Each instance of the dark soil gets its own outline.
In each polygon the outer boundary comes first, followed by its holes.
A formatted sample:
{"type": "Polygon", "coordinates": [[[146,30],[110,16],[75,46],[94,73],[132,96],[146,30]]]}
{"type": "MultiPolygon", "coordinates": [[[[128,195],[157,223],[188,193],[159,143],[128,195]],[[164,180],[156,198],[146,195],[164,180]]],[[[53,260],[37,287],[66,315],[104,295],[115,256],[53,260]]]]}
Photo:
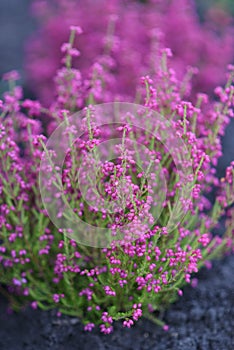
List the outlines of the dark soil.
{"type": "Polygon", "coordinates": [[[108,336],[101,335],[97,329],[91,333],[84,332],[81,323],[76,319],[63,316],[59,318],[52,312],[45,312],[28,309],[18,314],[7,314],[7,303],[1,299],[0,308],[0,350],[68,350],[184,350],[234,350],[234,344],[234,260],[234,255],[215,263],[212,270],[203,269],[199,274],[199,283],[197,288],[185,287],[184,296],[165,313],[165,320],[170,325],[170,329],[167,333],[149,321],[142,319],[132,330],[124,329],[120,323],[116,323],[114,333],[108,336]]]}

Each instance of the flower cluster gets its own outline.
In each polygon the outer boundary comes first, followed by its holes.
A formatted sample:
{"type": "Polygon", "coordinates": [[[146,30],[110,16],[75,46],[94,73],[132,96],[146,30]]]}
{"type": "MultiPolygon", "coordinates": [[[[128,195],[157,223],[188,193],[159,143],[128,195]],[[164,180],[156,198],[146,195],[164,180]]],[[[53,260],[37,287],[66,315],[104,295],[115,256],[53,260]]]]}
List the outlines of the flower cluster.
{"type": "MultiPolygon", "coordinates": [[[[70,41],[62,46],[63,62],[55,77],[56,97],[47,108],[37,101],[23,100],[21,89],[15,85],[16,73],[4,77],[9,81],[10,91],[6,92],[0,104],[1,111],[0,140],[0,282],[7,287],[2,291],[7,294],[13,308],[17,310],[26,302],[33,308],[51,309],[56,308],[58,312],[79,317],[83,320],[85,330],[90,331],[98,324],[102,333],[107,334],[112,333],[114,321],[121,320],[124,327],[130,328],[144,315],[169,330],[169,326],[154,316],[160,310],[183,294],[181,288],[188,283],[195,285],[193,275],[213,258],[234,251],[233,188],[233,162],[227,169],[225,178],[217,179],[215,167],[221,154],[221,138],[233,114],[233,90],[234,68],[229,66],[227,86],[215,88],[219,100],[213,101],[204,93],[195,94],[191,86],[191,80],[178,78],[173,66],[177,61],[169,48],[160,49],[157,62],[157,69],[150,75],[143,75],[133,88],[137,92],[139,108],[136,113],[125,114],[121,124],[101,125],[97,122],[100,115],[94,115],[97,102],[114,101],[118,98],[114,90],[109,89],[110,81],[114,81],[110,67],[120,63],[108,54],[97,57],[85,74],[72,66],[72,60],[77,58],[78,52],[75,48],[76,39],[86,34],[75,23],[71,28],[70,41]],[[111,232],[109,244],[103,248],[81,244],[70,234],[54,226],[42,202],[39,186],[38,172],[50,173],[45,185],[58,190],[53,195],[58,199],[65,197],[76,216],[94,227],[108,228],[111,232]],[[66,132],[71,138],[75,133],[75,127],[69,124],[69,116],[81,108],[83,113],[80,122],[84,134],[70,146],[61,170],[63,180],[58,182],[51,164],[45,169],[40,168],[41,160],[46,153],[51,161],[58,156],[45,147],[49,135],[62,121],[66,126],[66,132]],[[153,131],[157,129],[160,137],[165,138],[165,122],[151,118],[155,113],[162,116],[173,128],[173,134],[166,134],[169,142],[176,138],[186,144],[187,156],[180,168],[161,141],[154,137],[153,131]],[[121,140],[112,146],[118,156],[104,162],[94,157],[95,151],[110,138],[121,140]],[[227,212],[226,231],[223,237],[211,235],[219,220],[227,212]],[[213,206],[206,197],[213,187],[217,187],[217,198],[213,206]],[[177,223],[171,230],[168,223],[175,210],[178,218],[177,223]],[[153,207],[157,208],[160,203],[160,213],[155,223],[153,207]],[[144,146],[143,151],[133,149],[136,141],[144,146]],[[188,186],[189,196],[182,190],[185,182],[188,186]],[[185,178],[182,169],[192,169],[185,178]],[[82,168],[78,184],[77,175],[82,161],[82,168]],[[48,122],[42,125],[41,120],[48,116],[48,122]],[[96,186],[93,185],[93,172],[96,177],[96,186]],[[139,166],[137,158],[141,158],[143,166],[139,166]],[[165,183],[167,190],[162,190],[165,183]]],[[[55,214],[56,219],[63,220],[64,213],[62,205],[55,214]]],[[[179,161],[182,147],[178,143],[175,150],[179,161]]],[[[92,16],[82,16],[93,25],[92,16]]],[[[65,11],[69,2],[60,1],[65,11]]],[[[109,1],[110,12],[114,2],[109,1]]],[[[88,60],[86,51],[84,60],[88,60]]],[[[130,45],[127,40],[125,48],[130,45]]],[[[63,148],[62,136],[60,142],[63,148]]]]}
{"type": "MultiPolygon", "coordinates": [[[[57,70],[61,65],[63,51],[69,52],[74,58],[74,67],[79,68],[84,78],[89,78],[91,74],[99,74],[89,70],[94,63],[100,67],[100,63],[104,68],[100,78],[95,80],[96,89],[102,85],[103,79],[108,81],[108,91],[125,98],[129,95],[134,98],[136,85],[140,76],[157,71],[157,66],[159,58],[159,50],[164,47],[170,47],[174,56],[172,64],[179,78],[183,78],[188,66],[199,68],[199,75],[194,76],[194,81],[191,87],[194,92],[200,91],[212,93],[214,87],[225,82],[225,67],[233,59],[233,29],[231,25],[231,17],[220,8],[211,9],[203,23],[198,19],[194,2],[189,0],[156,1],[150,0],[143,2],[135,0],[126,1],[104,0],[93,1],[89,0],[66,0],[50,1],[34,0],[32,9],[39,22],[39,30],[28,44],[26,64],[26,69],[28,73],[28,82],[41,100],[49,104],[54,97],[55,86],[53,79],[57,70]],[[74,23],[82,27],[75,27],[74,31],[79,34],[75,42],[79,52],[67,44],[62,45],[66,41],[69,26],[74,23]],[[104,79],[103,74],[108,70],[109,74],[104,79]]],[[[187,79],[191,74],[190,68],[187,73],[187,79]]],[[[113,96],[107,94],[106,98],[113,96]]],[[[95,71],[100,69],[96,66],[95,71]]]]}

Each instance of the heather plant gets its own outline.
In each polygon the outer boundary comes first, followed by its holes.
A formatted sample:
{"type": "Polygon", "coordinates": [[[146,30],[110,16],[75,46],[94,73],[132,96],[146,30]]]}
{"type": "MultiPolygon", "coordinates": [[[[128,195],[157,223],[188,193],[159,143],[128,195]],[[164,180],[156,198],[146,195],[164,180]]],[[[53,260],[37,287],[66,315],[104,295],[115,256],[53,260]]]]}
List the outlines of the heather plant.
{"type": "Polygon", "coordinates": [[[159,46],[171,48],[174,58],[171,65],[176,72],[178,79],[182,79],[186,72],[188,66],[199,68],[199,75],[195,75],[192,87],[194,94],[198,92],[205,92],[211,94],[216,86],[225,83],[225,67],[234,58],[233,46],[233,32],[232,19],[225,10],[211,8],[202,24],[196,12],[196,7],[194,1],[188,0],[157,1],[153,0],[142,2],[135,0],[126,1],[104,0],[93,1],[89,0],[65,0],[49,1],[35,0],[32,7],[33,15],[38,19],[38,30],[27,45],[27,56],[25,64],[29,84],[40,100],[48,104],[53,100],[55,87],[53,78],[61,64],[62,54],[59,47],[66,41],[69,26],[73,24],[81,26],[84,33],[76,39],[76,46],[83,54],[77,53],[72,65],[81,71],[84,79],[89,78],[90,66],[99,59],[107,67],[117,79],[109,79],[106,83],[108,87],[108,91],[121,96],[121,100],[128,97],[132,98],[136,93],[135,89],[141,76],[152,74],[157,70],[158,63],[157,54],[159,46]]]}
{"type": "Polygon", "coordinates": [[[72,60],[79,54],[74,45],[76,36],[82,36],[81,27],[71,26],[70,41],[62,45],[63,65],[55,75],[56,99],[46,108],[38,102],[23,98],[21,88],[15,84],[18,77],[16,72],[7,73],[3,78],[9,82],[9,92],[5,93],[1,105],[0,149],[1,155],[0,186],[1,195],[0,204],[0,273],[1,291],[8,297],[12,307],[17,311],[25,304],[35,308],[58,310],[58,317],[61,313],[78,317],[83,321],[85,330],[90,331],[98,324],[102,333],[112,333],[114,321],[121,320],[124,327],[130,328],[143,316],[147,317],[168,330],[159,313],[178,297],[183,295],[183,285],[196,283],[195,275],[202,266],[209,266],[212,259],[233,252],[233,237],[234,163],[230,164],[223,179],[217,178],[215,168],[222,153],[221,138],[233,114],[234,92],[233,84],[234,68],[229,65],[226,86],[215,88],[216,101],[210,101],[207,94],[197,93],[195,103],[190,80],[177,78],[175,71],[171,67],[173,57],[170,49],[160,49],[157,70],[150,76],[142,76],[135,88],[137,93],[132,103],[116,102],[117,96],[108,87],[109,78],[113,81],[117,78],[103,60],[98,58],[90,68],[88,77],[83,78],[81,72],[72,66],[72,60]],[[222,237],[213,235],[213,230],[226,213],[226,232],[222,237]],[[214,204],[207,197],[214,187],[217,195],[214,204]],[[115,102],[101,104],[107,100],[115,102]],[[48,121],[42,125],[41,119],[48,121]]]}

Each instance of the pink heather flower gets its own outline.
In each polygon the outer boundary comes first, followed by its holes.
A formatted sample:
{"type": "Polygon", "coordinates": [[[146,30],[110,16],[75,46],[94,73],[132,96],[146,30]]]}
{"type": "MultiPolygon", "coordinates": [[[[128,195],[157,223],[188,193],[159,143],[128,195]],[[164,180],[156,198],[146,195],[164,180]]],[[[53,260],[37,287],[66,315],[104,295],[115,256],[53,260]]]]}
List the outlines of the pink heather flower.
{"type": "Polygon", "coordinates": [[[127,320],[123,321],[123,327],[131,328],[134,324],[133,320],[129,319],[125,319],[127,320]]]}
{"type": "Polygon", "coordinates": [[[151,313],[155,312],[154,311],[152,304],[148,304],[147,308],[148,306],[148,311],[151,313]]]}
{"type": "Polygon", "coordinates": [[[197,278],[193,278],[191,281],[191,286],[194,288],[196,288],[198,284],[198,279],[197,278]]]}
{"type": "Polygon", "coordinates": [[[70,56],[75,57],[79,57],[80,55],[80,51],[74,48],[73,48],[69,50],[68,53],[70,56]]]}
{"type": "Polygon", "coordinates": [[[106,294],[106,295],[115,296],[116,296],[115,290],[114,292],[109,286],[104,286],[103,288],[106,294]]]}
{"type": "Polygon", "coordinates": [[[162,235],[167,235],[168,234],[167,229],[166,227],[162,227],[161,232],[162,235]]]}
{"type": "Polygon", "coordinates": [[[84,330],[87,331],[91,332],[95,326],[94,323],[89,323],[84,326],[84,330]]]}
{"type": "Polygon", "coordinates": [[[201,191],[201,186],[202,185],[198,184],[194,186],[192,194],[193,196],[193,198],[198,198],[199,197],[200,189],[201,191]]]}
{"type": "Polygon", "coordinates": [[[65,53],[63,52],[69,52],[69,49],[70,51],[72,47],[70,43],[63,43],[61,47],[61,52],[65,53]]]}
{"type": "Polygon", "coordinates": [[[81,33],[82,35],[83,31],[81,27],[80,26],[76,26],[72,25],[71,27],[70,25],[70,30],[76,32],[76,34],[80,35],[81,33]]]}
{"type": "Polygon", "coordinates": [[[59,303],[60,298],[58,294],[54,294],[53,297],[53,299],[55,303],[59,303]]]}
{"type": "Polygon", "coordinates": [[[163,330],[167,332],[169,330],[169,326],[168,325],[164,325],[163,328],[163,330]]]}
{"type": "Polygon", "coordinates": [[[142,315],[142,309],[138,308],[134,310],[133,313],[133,318],[136,322],[142,315]]]}
{"type": "Polygon", "coordinates": [[[0,251],[1,253],[5,253],[6,252],[6,248],[2,246],[0,246],[0,251]]]}
{"type": "Polygon", "coordinates": [[[200,243],[205,247],[210,243],[211,239],[211,238],[210,234],[206,233],[207,234],[203,234],[198,240],[199,244],[200,243]]]}
{"type": "Polygon", "coordinates": [[[31,304],[31,306],[33,309],[37,309],[38,306],[37,301],[33,301],[31,304]]]}
{"type": "Polygon", "coordinates": [[[59,303],[61,298],[64,298],[64,294],[54,294],[53,296],[53,300],[55,303],[59,303]]]}
{"type": "Polygon", "coordinates": [[[29,114],[33,116],[39,116],[41,112],[41,108],[42,108],[40,103],[38,101],[34,101],[27,99],[23,101],[22,106],[25,108],[29,109],[29,114]]]}
{"type": "Polygon", "coordinates": [[[113,326],[106,326],[105,324],[101,324],[100,327],[100,331],[105,334],[107,334],[105,335],[109,334],[113,332],[113,326]]]}
{"type": "Polygon", "coordinates": [[[201,101],[202,103],[207,104],[209,102],[209,98],[207,94],[203,93],[198,93],[197,95],[197,99],[201,101]]]}
{"type": "Polygon", "coordinates": [[[101,318],[103,322],[111,324],[112,322],[113,324],[113,320],[111,316],[109,316],[107,312],[105,312],[103,313],[101,318]]]}
{"type": "Polygon", "coordinates": [[[2,78],[3,80],[8,81],[12,80],[15,81],[20,79],[20,75],[19,74],[16,70],[13,70],[9,72],[4,74],[2,78]]]}
{"type": "Polygon", "coordinates": [[[170,48],[165,48],[161,49],[161,51],[162,56],[164,54],[168,57],[172,57],[173,56],[172,52],[170,48]]]}
{"type": "MultiPolygon", "coordinates": [[[[82,290],[79,294],[79,296],[81,296],[85,295],[88,301],[92,300],[93,291],[89,288],[86,288],[82,290]]],[[[62,266],[62,270],[64,269],[62,266]]]]}
{"type": "Polygon", "coordinates": [[[22,285],[22,281],[18,280],[20,279],[13,278],[13,280],[12,281],[15,286],[21,286],[22,285]]]}
{"type": "MultiPolygon", "coordinates": [[[[220,180],[223,182],[225,182],[226,180],[227,183],[232,184],[233,182],[234,166],[234,161],[230,163],[232,164],[226,168],[226,170],[225,179],[220,180]]],[[[234,89],[233,92],[234,94],[234,89]]]]}
{"type": "Polygon", "coordinates": [[[60,241],[58,245],[58,248],[61,249],[64,247],[64,241],[60,241]]]}
{"type": "Polygon", "coordinates": [[[26,288],[23,290],[23,295],[25,296],[29,296],[29,290],[30,289],[26,288]]]}
{"type": "Polygon", "coordinates": [[[210,261],[205,261],[205,265],[207,269],[211,269],[212,267],[212,262],[210,261]]]}

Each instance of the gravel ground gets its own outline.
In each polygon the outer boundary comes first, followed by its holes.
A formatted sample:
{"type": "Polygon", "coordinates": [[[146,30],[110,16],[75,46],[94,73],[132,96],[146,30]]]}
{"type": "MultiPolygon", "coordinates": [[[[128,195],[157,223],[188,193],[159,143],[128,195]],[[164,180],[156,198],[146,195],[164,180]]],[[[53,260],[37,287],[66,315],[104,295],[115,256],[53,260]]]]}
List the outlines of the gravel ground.
{"type": "MultiPolygon", "coordinates": [[[[215,263],[213,269],[208,271],[204,269],[199,273],[199,286],[195,289],[187,287],[182,298],[169,309],[165,316],[165,320],[170,326],[169,332],[165,332],[147,320],[140,321],[137,326],[130,330],[123,329],[121,324],[116,323],[114,335],[106,336],[100,335],[97,329],[89,334],[84,332],[78,320],[65,317],[57,318],[53,312],[44,312],[28,309],[21,313],[11,315],[7,314],[7,305],[5,299],[0,299],[0,350],[68,350],[88,350],[92,349],[99,350],[180,350],[234,350],[234,273],[234,256],[215,263]]],[[[31,0],[0,0],[0,74],[12,69],[18,69],[23,75],[23,49],[25,41],[35,26],[27,10],[31,0]]],[[[228,129],[223,143],[225,152],[225,156],[219,161],[219,174],[223,175],[225,166],[234,158],[234,120],[228,129]]],[[[4,86],[0,84],[0,94],[4,86]]]]}

